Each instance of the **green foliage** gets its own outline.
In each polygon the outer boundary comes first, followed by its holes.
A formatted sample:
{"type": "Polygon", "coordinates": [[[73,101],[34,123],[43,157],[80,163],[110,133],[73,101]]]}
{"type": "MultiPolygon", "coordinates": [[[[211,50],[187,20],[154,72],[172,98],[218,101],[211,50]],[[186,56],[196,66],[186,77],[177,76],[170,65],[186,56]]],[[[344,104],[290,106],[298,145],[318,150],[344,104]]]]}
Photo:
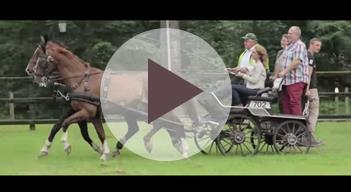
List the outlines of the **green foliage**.
{"type": "Polygon", "coordinates": [[[106,64],[109,60],[113,54],[116,50],[116,46],[115,48],[110,42],[101,41],[97,43],[88,51],[88,52],[91,57],[91,62],[92,62],[94,66],[103,69],[106,65],[106,64]]]}

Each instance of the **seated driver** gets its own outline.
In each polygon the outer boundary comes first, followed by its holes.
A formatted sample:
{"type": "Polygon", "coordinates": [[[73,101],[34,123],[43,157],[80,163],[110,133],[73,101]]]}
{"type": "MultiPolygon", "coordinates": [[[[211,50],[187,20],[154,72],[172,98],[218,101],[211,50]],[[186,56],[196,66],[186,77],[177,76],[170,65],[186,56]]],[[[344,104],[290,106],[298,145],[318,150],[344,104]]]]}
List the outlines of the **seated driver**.
{"type": "Polygon", "coordinates": [[[265,88],[266,73],[266,69],[264,68],[263,61],[268,57],[267,53],[263,47],[259,45],[256,45],[252,52],[250,60],[252,61],[247,67],[243,68],[229,68],[228,71],[232,72],[238,77],[244,78],[244,85],[238,84],[232,84],[232,106],[243,106],[247,104],[248,97],[256,95],[259,90],[265,88]]]}
{"type": "MultiPolygon", "coordinates": [[[[242,106],[246,104],[248,96],[256,95],[259,89],[263,89],[265,85],[266,75],[266,71],[262,62],[268,55],[264,48],[260,45],[256,45],[252,52],[249,66],[244,68],[232,68],[226,69],[229,71],[244,79],[244,85],[232,84],[232,105],[237,106],[242,106]]],[[[197,101],[210,113],[212,119],[220,118],[225,114],[222,108],[221,108],[210,94],[202,98],[197,101]]],[[[213,91],[220,101],[221,100],[230,96],[230,89],[226,89],[226,85],[224,85],[213,91]]]]}

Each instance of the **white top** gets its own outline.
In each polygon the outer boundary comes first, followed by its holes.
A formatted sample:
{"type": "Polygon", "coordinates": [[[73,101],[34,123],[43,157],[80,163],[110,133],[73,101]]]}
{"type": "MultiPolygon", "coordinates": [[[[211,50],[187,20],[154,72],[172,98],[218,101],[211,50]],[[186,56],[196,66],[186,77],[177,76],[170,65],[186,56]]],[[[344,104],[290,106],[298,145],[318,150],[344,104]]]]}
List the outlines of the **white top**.
{"type": "Polygon", "coordinates": [[[252,51],[251,49],[246,49],[238,66],[241,68],[247,67],[249,64],[252,51]]]}
{"type": "Polygon", "coordinates": [[[266,75],[266,71],[261,61],[259,61],[254,64],[251,64],[247,66],[248,70],[248,73],[242,76],[245,81],[246,87],[250,89],[263,89],[265,86],[266,75]]]}
{"type": "Polygon", "coordinates": [[[242,68],[246,67],[250,65],[250,60],[253,48],[254,49],[256,48],[254,47],[258,44],[255,44],[255,45],[250,48],[251,49],[246,49],[242,56],[242,58],[238,66],[241,68],[242,68]]]}

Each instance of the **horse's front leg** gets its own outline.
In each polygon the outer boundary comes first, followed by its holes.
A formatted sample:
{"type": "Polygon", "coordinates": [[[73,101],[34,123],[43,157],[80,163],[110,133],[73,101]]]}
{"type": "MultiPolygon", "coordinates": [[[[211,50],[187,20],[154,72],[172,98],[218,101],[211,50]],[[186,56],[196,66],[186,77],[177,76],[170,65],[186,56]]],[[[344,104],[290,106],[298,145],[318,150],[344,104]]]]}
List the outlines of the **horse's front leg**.
{"type": "Polygon", "coordinates": [[[48,155],[49,148],[51,147],[53,140],[55,136],[62,126],[63,122],[65,119],[66,118],[74,113],[75,112],[71,109],[69,109],[68,112],[67,112],[62,116],[61,117],[54,125],[51,130],[50,134],[48,138],[45,142],[43,146],[40,151],[39,157],[45,156],[48,155]]]}
{"type": "Polygon", "coordinates": [[[88,130],[87,121],[82,121],[78,122],[78,124],[80,128],[81,134],[86,142],[91,146],[93,150],[100,154],[104,153],[103,152],[101,148],[96,144],[93,142],[94,141],[90,138],[88,130]]]}
{"type": "Polygon", "coordinates": [[[68,141],[68,133],[67,129],[63,129],[62,137],[61,138],[61,142],[64,146],[64,150],[67,156],[68,155],[71,153],[71,146],[68,141]]]}
{"type": "Polygon", "coordinates": [[[101,115],[100,117],[96,117],[92,119],[92,122],[94,126],[99,138],[101,142],[103,147],[102,156],[99,158],[103,161],[106,161],[109,154],[110,154],[110,150],[107,142],[104,129],[102,124],[102,120],[101,115]]]}
{"type": "Polygon", "coordinates": [[[61,141],[63,143],[64,147],[64,151],[65,151],[67,155],[69,155],[71,151],[71,146],[68,141],[68,134],[67,130],[70,124],[71,125],[73,123],[77,123],[81,121],[85,121],[89,119],[89,117],[88,113],[84,110],[79,110],[78,112],[74,113],[65,119],[62,124],[63,133],[61,141]]]}

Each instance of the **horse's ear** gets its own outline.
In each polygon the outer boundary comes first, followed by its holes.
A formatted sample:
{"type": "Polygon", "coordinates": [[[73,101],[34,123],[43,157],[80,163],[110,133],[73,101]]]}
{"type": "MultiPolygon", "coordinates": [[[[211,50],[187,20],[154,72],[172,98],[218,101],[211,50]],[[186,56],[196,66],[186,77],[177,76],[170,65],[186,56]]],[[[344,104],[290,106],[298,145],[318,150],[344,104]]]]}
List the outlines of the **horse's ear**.
{"type": "Polygon", "coordinates": [[[46,52],[46,49],[45,48],[48,41],[48,39],[47,35],[41,35],[40,37],[41,41],[40,46],[41,44],[41,48],[44,53],[46,52]]]}
{"type": "Polygon", "coordinates": [[[41,35],[40,38],[41,38],[41,42],[42,44],[46,44],[48,41],[48,36],[46,35],[41,35]]]}

